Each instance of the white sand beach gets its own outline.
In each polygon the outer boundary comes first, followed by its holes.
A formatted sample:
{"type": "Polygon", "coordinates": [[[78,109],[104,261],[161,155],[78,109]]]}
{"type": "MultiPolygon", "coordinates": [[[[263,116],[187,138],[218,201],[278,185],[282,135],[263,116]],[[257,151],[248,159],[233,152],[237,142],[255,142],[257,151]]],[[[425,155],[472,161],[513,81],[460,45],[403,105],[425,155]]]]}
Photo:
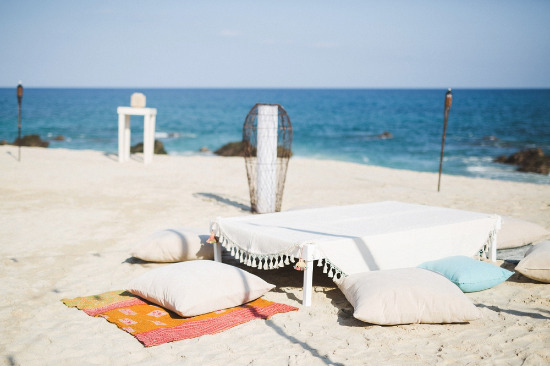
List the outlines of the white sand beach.
{"type": "MultiPolygon", "coordinates": [[[[550,365],[550,285],[536,282],[517,274],[492,289],[466,294],[481,311],[483,318],[467,324],[378,326],[363,323],[352,316],[353,309],[331,279],[321,273],[315,273],[312,307],[302,307],[302,273],[291,268],[263,271],[243,266],[224,253],[224,260],[260,276],[277,287],[265,295],[266,299],[298,307],[299,311],[276,315],[268,320],[255,320],[218,334],[146,348],[133,337],[105,321],[64,305],[60,299],[91,295],[124,288],[129,280],[149,270],[167,264],[137,263],[128,260],[134,243],[157,231],[179,226],[207,227],[212,218],[249,215],[249,196],[244,159],[209,156],[155,156],[151,164],[144,166],[141,155],[133,155],[128,163],[118,163],[117,156],[96,151],[75,151],[59,149],[22,148],[22,162],[17,162],[17,146],[0,146],[0,275],[3,291],[0,301],[0,365],[255,365],[425,365],[442,364],[465,365],[550,365]]],[[[304,206],[340,205],[391,200],[491,213],[522,219],[550,228],[550,186],[450,176],[442,176],[441,192],[437,193],[437,174],[397,170],[341,162],[291,158],[283,200],[283,210],[304,206]]],[[[501,261],[496,264],[513,271],[515,264],[501,261]]]]}

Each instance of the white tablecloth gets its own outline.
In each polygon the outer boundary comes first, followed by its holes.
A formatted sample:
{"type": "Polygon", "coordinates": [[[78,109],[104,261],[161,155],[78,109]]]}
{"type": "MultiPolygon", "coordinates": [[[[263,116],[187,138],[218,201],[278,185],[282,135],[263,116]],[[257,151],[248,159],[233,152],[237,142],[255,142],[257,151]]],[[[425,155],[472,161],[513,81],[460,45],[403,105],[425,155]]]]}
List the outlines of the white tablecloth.
{"type": "Polygon", "coordinates": [[[399,202],[388,201],[374,203],[299,210],[268,214],[228,218],[218,218],[213,223],[212,228],[223,246],[249,266],[271,269],[287,264],[298,257],[304,244],[313,244],[315,249],[313,255],[331,276],[338,273],[346,275],[372,270],[412,267],[424,262],[454,255],[474,256],[489,245],[496,245],[496,233],[500,226],[500,217],[495,215],[399,202]]]}

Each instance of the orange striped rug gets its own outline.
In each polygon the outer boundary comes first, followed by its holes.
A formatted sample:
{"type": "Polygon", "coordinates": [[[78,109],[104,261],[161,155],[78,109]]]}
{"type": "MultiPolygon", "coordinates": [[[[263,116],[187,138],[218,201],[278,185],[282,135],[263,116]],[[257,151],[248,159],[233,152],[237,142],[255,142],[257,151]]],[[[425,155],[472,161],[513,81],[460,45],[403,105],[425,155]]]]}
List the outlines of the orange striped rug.
{"type": "Polygon", "coordinates": [[[276,314],[299,310],[295,307],[269,301],[260,298],[240,306],[221,310],[193,317],[183,318],[172,312],[144,300],[126,291],[110,291],[102,294],[71,299],[61,299],[63,303],[69,307],[75,307],[94,317],[101,317],[116,325],[121,329],[131,334],[147,347],[174,341],[198,337],[208,334],[215,334],[255,319],[266,319],[276,314]]]}

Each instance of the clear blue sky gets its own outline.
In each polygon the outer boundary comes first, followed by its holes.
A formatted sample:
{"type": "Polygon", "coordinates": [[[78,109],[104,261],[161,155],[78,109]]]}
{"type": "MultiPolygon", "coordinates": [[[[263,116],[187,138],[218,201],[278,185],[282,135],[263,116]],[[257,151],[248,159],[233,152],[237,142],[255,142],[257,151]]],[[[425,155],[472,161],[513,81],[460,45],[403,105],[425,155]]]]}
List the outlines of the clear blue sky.
{"type": "Polygon", "coordinates": [[[292,1],[210,1],[162,0],[154,1],[124,0],[92,1],[2,0],[0,4],[0,87],[15,87],[19,79],[27,87],[271,87],[433,88],[550,87],[550,0],[456,1],[348,1],[344,0],[292,1]]]}

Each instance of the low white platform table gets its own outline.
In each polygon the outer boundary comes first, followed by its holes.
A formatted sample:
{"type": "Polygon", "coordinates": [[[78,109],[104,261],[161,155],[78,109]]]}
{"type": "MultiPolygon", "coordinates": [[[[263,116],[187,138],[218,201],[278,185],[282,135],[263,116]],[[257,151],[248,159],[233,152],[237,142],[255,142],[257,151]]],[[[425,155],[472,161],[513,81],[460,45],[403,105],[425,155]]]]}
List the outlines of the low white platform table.
{"type": "Polygon", "coordinates": [[[457,255],[474,256],[483,252],[492,260],[496,260],[496,239],[501,220],[498,215],[392,201],[298,210],[267,214],[215,219],[210,227],[219,239],[215,249],[215,259],[221,262],[221,245],[244,264],[262,269],[273,269],[289,264],[300,257],[306,261],[307,269],[304,273],[304,285],[303,304],[307,306],[311,305],[312,275],[313,260],[318,260],[330,277],[376,270],[415,267],[424,262],[457,255]]]}

